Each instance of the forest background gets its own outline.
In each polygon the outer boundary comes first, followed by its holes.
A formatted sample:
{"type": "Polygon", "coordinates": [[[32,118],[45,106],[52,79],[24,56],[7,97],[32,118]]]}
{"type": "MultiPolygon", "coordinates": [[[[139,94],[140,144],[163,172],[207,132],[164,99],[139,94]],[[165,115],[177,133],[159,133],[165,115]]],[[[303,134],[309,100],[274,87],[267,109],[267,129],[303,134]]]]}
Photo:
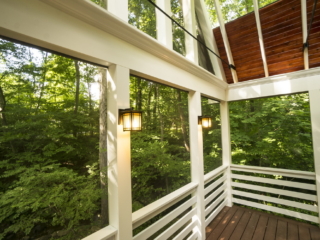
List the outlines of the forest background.
{"type": "MultiPolygon", "coordinates": [[[[104,132],[107,126],[100,127],[106,107],[106,92],[102,82],[107,70],[87,63],[38,50],[1,39],[0,46],[0,239],[80,239],[108,224],[108,211],[106,189],[106,153],[104,132]]],[[[131,106],[138,110],[144,110],[143,131],[131,134],[133,212],[190,182],[189,126],[188,117],[188,93],[134,76],[130,77],[130,96],[131,106]]],[[[230,116],[233,163],[238,164],[314,171],[308,93],[236,102],[230,103],[230,116]]],[[[212,116],[213,128],[203,131],[204,151],[204,175],[222,164],[220,106],[218,101],[202,97],[202,114],[212,116]]],[[[146,0],[129,0],[129,23],[153,37],[156,37],[156,20],[154,7],[146,0]]],[[[252,11],[253,7],[252,1],[237,0],[231,1],[221,1],[225,20],[229,21],[252,11]]],[[[181,54],[185,55],[184,32],[178,27],[173,25],[173,48],[181,54]]],[[[172,0],[172,16],[183,25],[183,20],[180,1],[172,0]]],[[[213,26],[217,23],[212,1],[206,0],[213,26]]],[[[260,1],[263,6],[274,1],[260,1]]],[[[92,1],[104,6],[103,1],[93,0],[92,1]]],[[[201,35],[201,26],[198,26],[198,34],[201,35]]]]}

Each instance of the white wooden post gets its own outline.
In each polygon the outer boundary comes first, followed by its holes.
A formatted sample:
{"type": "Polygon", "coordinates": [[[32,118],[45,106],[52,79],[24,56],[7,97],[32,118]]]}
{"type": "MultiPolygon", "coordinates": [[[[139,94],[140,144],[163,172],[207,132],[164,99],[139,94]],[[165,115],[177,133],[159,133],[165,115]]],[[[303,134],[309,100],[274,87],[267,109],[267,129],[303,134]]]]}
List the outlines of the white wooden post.
{"type": "Polygon", "coordinates": [[[190,142],[190,146],[191,168],[191,176],[192,182],[198,183],[198,187],[196,193],[197,201],[196,205],[197,211],[196,209],[197,214],[194,221],[197,221],[197,230],[199,234],[198,239],[205,240],[205,220],[204,189],[204,178],[203,155],[203,150],[202,127],[198,123],[198,118],[201,114],[201,96],[199,92],[189,92],[189,108],[190,142]]]}
{"type": "Polygon", "coordinates": [[[232,162],[231,157],[231,143],[230,130],[229,111],[228,102],[221,102],[220,104],[221,124],[222,144],[222,157],[223,165],[228,166],[228,169],[226,170],[227,178],[227,206],[231,207],[233,205],[232,201],[231,186],[231,175],[230,166],[232,162]]]}
{"type": "Polygon", "coordinates": [[[131,166],[130,143],[130,132],[123,132],[123,126],[118,125],[118,110],[130,107],[129,96],[129,80],[130,78],[129,69],[123,67],[119,65],[110,65],[107,78],[108,87],[107,102],[108,107],[107,112],[108,121],[107,122],[108,135],[107,142],[108,164],[108,187],[109,209],[109,221],[110,225],[118,230],[116,237],[116,240],[128,240],[132,239],[132,217],[131,182],[131,166]]]}
{"type": "MultiPolygon", "coordinates": [[[[185,27],[185,29],[189,31],[192,35],[196,36],[196,24],[195,11],[194,0],[182,0],[182,8],[185,27]]],[[[185,34],[186,55],[186,58],[192,61],[196,64],[198,64],[198,58],[197,41],[191,37],[191,36],[186,33],[185,34]]]]}
{"type": "Polygon", "coordinates": [[[311,119],[312,133],[313,144],[314,158],[314,165],[316,177],[317,196],[317,200],[319,215],[319,220],[320,218],[320,109],[319,105],[320,101],[320,89],[315,89],[317,90],[310,90],[309,93],[311,119]]]}
{"type": "MultiPolygon", "coordinates": [[[[170,19],[157,9],[156,10],[156,19],[157,33],[157,37],[158,41],[170,49],[174,48],[173,47],[172,28],[172,23],[170,19]]],[[[171,1],[169,0],[156,0],[156,4],[163,10],[168,14],[171,16],[172,15],[171,10],[171,1]]]]}
{"type": "Polygon", "coordinates": [[[119,18],[126,22],[128,22],[128,0],[107,0],[107,10],[118,17],[119,18]]]}

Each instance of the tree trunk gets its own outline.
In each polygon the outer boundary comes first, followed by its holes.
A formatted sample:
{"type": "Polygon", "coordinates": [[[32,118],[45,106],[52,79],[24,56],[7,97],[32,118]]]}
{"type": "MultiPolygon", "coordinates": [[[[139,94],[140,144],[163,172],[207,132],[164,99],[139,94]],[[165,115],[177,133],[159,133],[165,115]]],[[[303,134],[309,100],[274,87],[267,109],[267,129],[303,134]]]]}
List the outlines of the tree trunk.
{"type": "MultiPolygon", "coordinates": [[[[7,126],[7,121],[5,113],[6,103],[7,103],[5,97],[2,87],[0,85],[0,118],[1,116],[3,126],[7,126]]],[[[10,141],[10,145],[13,153],[15,153],[15,149],[12,141],[10,141]]]]}
{"type": "Polygon", "coordinates": [[[79,62],[76,60],[74,60],[75,67],[76,73],[75,78],[76,76],[76,86],[75,101],[75,105],[74,112],[76,116],[78,112],[79,102],[80,86],[80,77],[79,62]]]}
{"type": "Polygon", "coordinates": [[[107,168],[108,164],[107,157],[107,87],[106,74],[106,70],[102,68],[99,68],[100,82],[100,107],[99,105],[100,115],[99,120],[100,124],[99,137],[100,135],[99,144],[99,157],[100,179],[100,183],[102,192],[101,201],[101,222],[102,226],[106,226],[108,222],[108,187],[107,168]]]}
{"type": "Polygon", "coordinates": [[[160,127],[160,136],[161,142],[163,142],[164,136],[164,125],[163,118],[159,105],[160,100],[159,97],[160,99],[159,89],[159,85],[157,85],[156,88],[157,102],[156,100],[157,104],[157,108],[159,117],[160,127]]]}
{"type": "Polygon", "coordinates": [[[183,136],[184,144],[185,147],[188,152],[190,151],[188,139],[187,134],[187,128],[185,124],[185,119],[183,113],[181,97],[181,92],[180,90],[176,90],[177,94],[178,106],[178,110],[181,122],[181,127],[183,136]]]}
{"type": "Polygon", "coordinates": [[[141,110],[142,106],[142,93],[141,84],[141,80],[142,79],[138,78],[136,80],[136,110],[141,110]]]}
{"type": "MultiPolygon", "coordinates": [[[[76,73],[75,78],[76,76],[76,86],[75,101],[74,112],[75,118],[77,117],[79,105],[80,86],[80,77],[79,62],[76,60],[74,60],[75,67],[76,73]]],[[[77,137],[77,130],[75,126],[73,126],[73,136],[76,137],[77,137]]]]}
{"type": "Polygon", "coordinates": [[[0,114],[2,121],[3,125],[6,126],[7,124],[5,113],[6,104],[6,100],[2,89],[0,86],[0,114]]]}

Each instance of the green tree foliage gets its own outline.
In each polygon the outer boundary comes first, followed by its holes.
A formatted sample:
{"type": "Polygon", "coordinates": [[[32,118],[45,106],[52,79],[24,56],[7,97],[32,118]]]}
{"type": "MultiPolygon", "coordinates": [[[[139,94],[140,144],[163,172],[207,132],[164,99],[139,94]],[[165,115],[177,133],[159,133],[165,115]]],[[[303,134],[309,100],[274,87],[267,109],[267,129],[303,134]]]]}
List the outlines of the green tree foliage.
{"type": "Polygon", "coordinates": [[[87,235],[90,231],[92,224],[92,220],[99,212],[99,204],[100,194],[98,169],[99,117],[99,107],[89,90],[95,79],[97,68],[81,62],[19,45],[0,39],[1,60],[0,83],[0,227],[0,239],[35,239],[41,236],[52,234],[57,231],[64,231],[60,239],[77,239],[87,235]]]}
{"type": "Polygon", "coordinates": [[[136,27],[140,30],[144,32],[154,38],[156,38],[156,20],[155,7],[146,0],[131,0],[127,3],[129,3],[129,24],[130,24],[136,27]]]}
{"type": "MultiPolygon", "coordinates": [[[[219,0],[223,17],[223,18],[226,23],[236,19],[249,13],[254,11],[253,0],[219,0]]],[[[214,0],[204,0],[206,4],[208,12],[209,12],[209,17],[211,21],[212,27],[216,27],[219,26],[219,25],[215,8],[214,4],[214,0]]],[[[259,6],[259,7],[263,7],[276,1],[278,0],[258,0],[259,6]]]]}
{"type": "MultiPolygon", "coordinates": [[[[173,49],[179,53],[185,56],[186,55],[185,42],[185,34],[184,30],[180,28],[177,24],[173,23],[172,22],[173,38],[173,49]]],[[[183,16],[182,7],[179,0],[171,0],[171,4],[172,18],[178,22],[181,26],[184,26],[184,21],[183,16]]]]}
{"type": "Polygon", "coordinates": [[[210,116],[212,119],[212,127],[207,129],[202,129],[203,141],[203,145],[204,167],[204,172],[205,174],[209,172],[222,165],[222,153],[221,130],[220,107],[220,103],[214,100],[205,97],[201,97],[202,113],[203,116],[210,116]]]}
{"type": "Polygon", "coordinates": [[[166,86],[141,79],[142,78],[131,76],[130,92],[131,106],[138,110],[143,110],[143,131],[139,132],[131,133],[132,184],[133,206],[134,211],[144,206],[181,187],[190,181],[190,162],[189,145],[188,122],[188,93],[166,86]]]}
{"type": "Polygon", "coordinates": [[[236,164],[281,168],[308,171],[314,171],[313,154],[310,117],[309,101],[307,93],[281,96],[276,97],[233,102],[229,104],[230,110],[231,137],[232,143],[232,161],[236,164]]]}

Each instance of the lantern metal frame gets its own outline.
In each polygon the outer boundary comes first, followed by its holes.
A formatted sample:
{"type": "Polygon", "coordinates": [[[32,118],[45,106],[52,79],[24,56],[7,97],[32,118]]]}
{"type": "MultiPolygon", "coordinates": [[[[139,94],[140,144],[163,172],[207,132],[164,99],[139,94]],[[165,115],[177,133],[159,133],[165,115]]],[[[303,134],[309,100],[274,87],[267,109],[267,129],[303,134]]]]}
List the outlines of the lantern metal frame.
{"type": "Polygon", "coordinates": [[[128,108],[126,109],[119,109],[118,125],[123,125],[123,131],[142,131],[142,114],[143,112],[138,110],[134,110],[134,108],[128,108]],[[125,128],[124,121],[123,119],[125,114],[129,114],[130,116],[130,122],[131,120],[130,128],[125,128]],[[134,115],[137,114],[138,114],[140,119],[139,121],[139,125],[138,129],[133,129],[133,125],[134,115]]]}

